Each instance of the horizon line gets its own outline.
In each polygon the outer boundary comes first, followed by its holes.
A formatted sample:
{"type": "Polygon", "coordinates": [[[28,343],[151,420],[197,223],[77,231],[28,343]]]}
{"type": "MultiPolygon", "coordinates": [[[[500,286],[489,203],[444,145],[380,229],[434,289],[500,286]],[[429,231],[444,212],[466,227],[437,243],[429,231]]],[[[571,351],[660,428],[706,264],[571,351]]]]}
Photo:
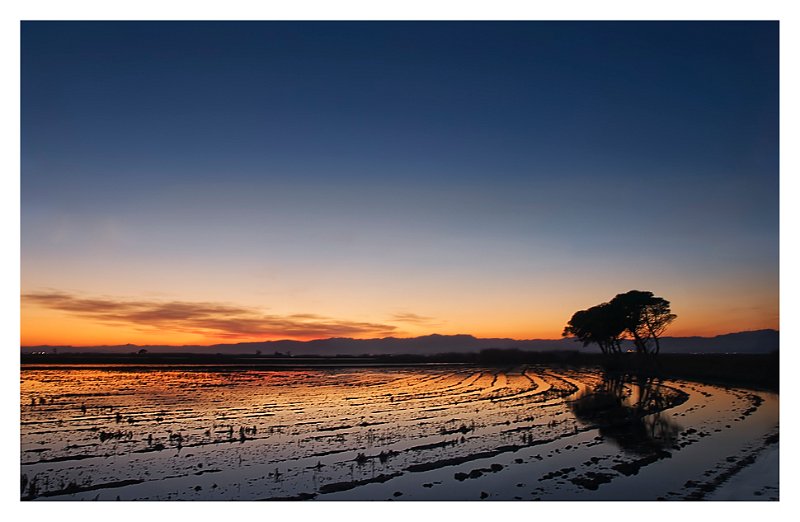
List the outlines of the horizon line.
{"type": "MultiPolygon", "coordinates": [[[[330,337],[302,340],[285,338],[280,339],[245,341],[229,343],[195,344],[137,344],[133,343],[115,344],[89,344],[85,345],[65,344],[49,344],[27,345],[20,344],[20,349],[44,347],[86,348],[101,347],[146,347],[151,346],[181,348],[186,347],[206,347],[277,342],[289,342],[306,343],[339,339],[354,341],[371,341],[391,339],[402,340],[410,340],[436,336],[441,337],[470,337],[478,340],[499,339],[523,342],[536,341],[554,341],[575,340],[575,337],[545,338],[517,339],[509,337],[477,337],[471,334],[446,334],[432,333],[413,337],[398,337],[394,336],[363,338],[341,337],[330,337]]],[[[702,335],[662,336],[661,339],[670,338],[713,338],[727,335],[767,331],[781,332],[776,328],[764,328],[760,329],[735,331],[707,336],[702,335]]]]}

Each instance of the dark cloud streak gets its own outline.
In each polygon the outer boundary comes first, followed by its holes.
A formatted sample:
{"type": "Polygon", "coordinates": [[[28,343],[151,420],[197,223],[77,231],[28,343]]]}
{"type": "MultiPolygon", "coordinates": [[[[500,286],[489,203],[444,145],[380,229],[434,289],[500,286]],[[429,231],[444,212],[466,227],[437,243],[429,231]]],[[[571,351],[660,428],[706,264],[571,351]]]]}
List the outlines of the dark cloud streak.
{"type": "Polygon", "coordinates": [[[258,309],[211,302],[128,300],[113,298],[85,298],[64,292],[41,292],[22,295],[23,302],[95,320],[102,323],[124,325],[234,339],[259,337],[312,338],[367,335],[390,335],[397,332],[397,327],[385,324],[339,320],[314,314],[268,315],[261,313],[258,309]]]}

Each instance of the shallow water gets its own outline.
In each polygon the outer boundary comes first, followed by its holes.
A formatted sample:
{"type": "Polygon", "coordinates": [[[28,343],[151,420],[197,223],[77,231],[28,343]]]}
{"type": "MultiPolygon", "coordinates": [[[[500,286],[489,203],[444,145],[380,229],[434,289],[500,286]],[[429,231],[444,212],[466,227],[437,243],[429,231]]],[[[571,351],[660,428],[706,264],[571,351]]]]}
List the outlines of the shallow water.
{"type": "MultiPolygon", "coordinates": [[[[243,500],[301,498],[340,500],[617,500],[722,498],[721,489],[759,466],[759,459],[777,448],[778,398],[775,394],[678,381],[640,381],[606,377],[600,372],[531,367],[505,369],[458,367],[277,371],[180,369],[131,370],[108,366],[76,370],[24,368],[21,373],[21,498],[41,500],[243,500]]],[[[756,474],[759,483],[741,485],[743,498],[778,499],[778,469],[756,474]]]]}

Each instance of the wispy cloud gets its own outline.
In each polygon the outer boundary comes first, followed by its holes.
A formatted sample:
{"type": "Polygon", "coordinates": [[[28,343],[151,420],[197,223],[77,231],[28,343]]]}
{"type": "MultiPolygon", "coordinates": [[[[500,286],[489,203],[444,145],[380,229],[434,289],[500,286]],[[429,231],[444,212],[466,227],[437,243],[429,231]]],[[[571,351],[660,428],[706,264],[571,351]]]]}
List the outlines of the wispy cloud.
{"type": "Polygon", "coordinates": [[[439,323],[436,318],[405,312],[393,314],[390,320],[392,322],[396,322],[409,323],[419,325],[434,325],[439,323]]]}
{"type": "Polygon", "coordinates": [[[26,303],[73,314],[107,324],[129,325],[133,327],[204,335],[209,337],[239,339],[248,338],[252,339],[281,337],[290,338],[317,338],[341,336],[388,335],[396,333],[397,327],[385,324],[339,320],[314,314],[272,315],[263,313],[258,309],[221,303],[203,302],[136,300],[102,297],[89,298],[64,292],[53,291],[23,294],[22,299],[26,303]]]}

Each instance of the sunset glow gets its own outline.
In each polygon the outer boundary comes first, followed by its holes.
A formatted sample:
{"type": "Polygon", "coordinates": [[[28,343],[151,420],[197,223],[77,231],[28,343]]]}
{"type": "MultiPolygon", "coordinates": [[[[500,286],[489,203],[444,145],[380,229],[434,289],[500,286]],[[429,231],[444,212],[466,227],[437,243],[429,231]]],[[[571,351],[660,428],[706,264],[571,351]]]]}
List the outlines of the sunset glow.
{"type": "MultiPolygon", "coordinates": [[[[273,20],[102,20],[105,7],[78,21],[57,21],[58,16],[20,18],[19,373],[8,379],[20,419],[11,468],[19,457],[19,501],[54,506],[62,519],[68,501],[163,517],[169,502],[230,518],[244,502],[270,502],[293,513],[325,501],[325,518],[352,519],[354,509],[414,504],[453,517],[474,517],[478,503],[496,519],[534,502],[563,520],[565,504],[591,503],[589,517],[619,519],[627,502],[780,502],[787,330],[779,330],[779,56],[786,62],[786,22],[745,16],[740,21],[589,21],[610,6],[548,7],[587,21],[479,20],[485,13],[461,21],[368,18],[385,10],[407,13],[410,3],[360,5],[351,20],[301,21],[316,13],[302,2],[258,7],[273,20]]],[[[503,7],[426,5],[425,13],[456,20],[503,7]]],[[[348,7],[326,3],[324,12],[347,18],[348,7]]],[[[625,7],[620,20],[642,15],[638,6],[625,7]]]]}
{"type": "Polygon", "coordinates": [[[258,23],[244,28],[236,24],[40,23],[22,24],[22,252],[21,345],[211,344],[280,339],[411,337],[436,333],[524,339],[558,339],[571,314],[634,288],[668,298],[677,317],[666,335],[703,336],[778,327],[778,155],[777,24],[474,23],[258,23]]]}

